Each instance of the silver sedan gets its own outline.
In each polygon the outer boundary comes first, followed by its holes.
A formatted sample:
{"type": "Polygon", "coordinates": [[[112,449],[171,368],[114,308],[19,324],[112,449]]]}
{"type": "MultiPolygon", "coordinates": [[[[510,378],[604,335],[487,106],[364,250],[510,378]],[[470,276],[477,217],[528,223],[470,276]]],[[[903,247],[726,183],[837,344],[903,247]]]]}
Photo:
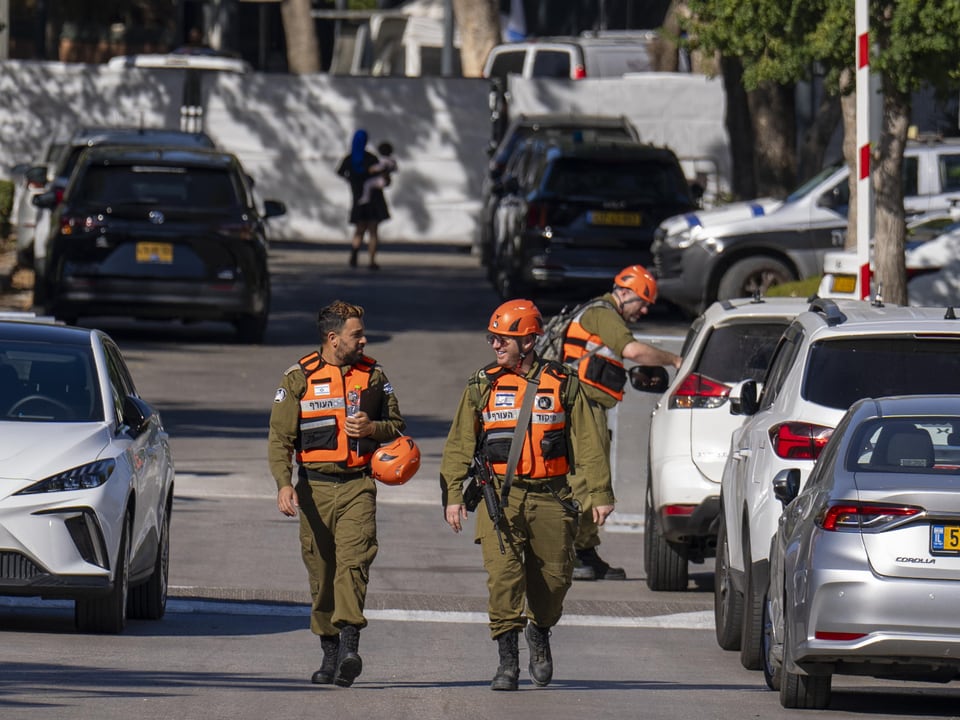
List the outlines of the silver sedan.
{"type": "Polygon", "coordinates": [[[842,674],[946,682],[960,676],[960,445],[960,396],[904,396],[862,400],[850,407],[822,454],[799,495],[799,470],[783,470],[774,479],[774,492],[785,505],[771,548],[770,582],[764,607],[764,670],[768,686],[779,691],[784,708],[826,708],[830,701],[832,674],[842,674]]]}

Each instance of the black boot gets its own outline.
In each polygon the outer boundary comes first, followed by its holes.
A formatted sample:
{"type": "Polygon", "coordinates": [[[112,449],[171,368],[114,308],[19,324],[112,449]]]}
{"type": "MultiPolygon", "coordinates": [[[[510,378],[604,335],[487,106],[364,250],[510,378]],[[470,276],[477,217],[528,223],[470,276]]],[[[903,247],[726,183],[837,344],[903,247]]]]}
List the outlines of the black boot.
{"type": "Polygon", "coordinates": [[[338,662],[334,679],[335,684],[342,687],[350,687],[357,676],[361,675],[362,668],[362,660],[358,653],[360,627],[353,625],[347,625],[341,628],[338,662]]]}
{"type": "Polygon", "coordinates": [[[594,578],[577,578],[577,567],[574,571],[574,579],[621,580],[627,579],[624,569],[619,567],[612,567],[599,556],[595,547],[583,550],[576,550],[577,559],[583,568],[592,568],[594,578]]]}
{"type": "Polygon", "coordinates": [[[349,262],[349,267],[357,267],[358,259],[359,248],[351,248],[349,262]]]}
{"type": "Polygon", "coordinates": [[[553,670],[551,649],[549,643],[550,629],[542,628],[532,623],[528,623],[524,632],[528,647],[530,659],[528,669],[532,680],[538,686],[543,687],[549,684],[552,678],[553,670]]]}
{"type": "Polygon", "coordinates": [[[329,636],[321,636],[321,645],[323,653],[323,659],[320,667],[313,675],[311,679],[312,683],[317,684],[329,684],[333,683],[338,661],[340,642],[339,634],[329,636]]]}
{"type": "Polygon", "coordinates": [[[495,638],[498,643],[499,659],[500,663],[496,673],[491,682],[491,690],[500,691],[515,691],[518,687],[519,668],[518,645],[518,631],[514,629],[501,634],[495,638]]]}

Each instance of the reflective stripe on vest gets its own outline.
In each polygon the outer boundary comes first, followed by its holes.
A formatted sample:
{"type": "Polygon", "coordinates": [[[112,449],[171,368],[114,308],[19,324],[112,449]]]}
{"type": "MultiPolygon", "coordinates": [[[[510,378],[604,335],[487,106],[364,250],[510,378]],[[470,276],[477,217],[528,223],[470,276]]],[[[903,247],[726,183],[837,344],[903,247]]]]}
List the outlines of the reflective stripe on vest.
{"type": "Polygon", "coordinates": [[[369,463],[373,453],[358,454],[358,439],[347,437],[344,431],[346,416],[346,393],[359,385],[361,397],[369,388],[372,371],[377,361],[364,356],[343,375],[340,367],[323,363],[319,353],[315,352],[299,360],[299,364],[306,377],[306,390],[300,401],[298,463],[315,462],[329,462],[344,463],[348,467],[362,467],[369,463]]]}
{"type": "Polygon", "coordinates": [[[591,333],[584,328],[580,321],[587,306],[571,320],[563,344],[563,362],[576,369],[578,377],[582,383],[595,388],[609,395],[618,401],[622,400],[624,393],[622,388],[612,388],[587,377],[587,369],[591,361],[609,363],[621,369],[625,368],[622,360],[615,352],[604,344],[599,336],[591,333]]]}
{"type": "MultiPolygon", "coordinates": [[[[526,432],[516,472],[519,477],[538,479],[568,474],[569,469],[568,453],[566,441],[566,414],[562,404],[561,393],[565,378],[547,370],[541,373],[532,411],[530,425],[526,432]]],[[[485,370],[491,385],[489,397],[481,414],[484,436],[484,443],[493,471],[502,476],[506,472],[509,450],[521,409],[525,392],[531,387],[523,377],[496,367],[485,370]]]]}

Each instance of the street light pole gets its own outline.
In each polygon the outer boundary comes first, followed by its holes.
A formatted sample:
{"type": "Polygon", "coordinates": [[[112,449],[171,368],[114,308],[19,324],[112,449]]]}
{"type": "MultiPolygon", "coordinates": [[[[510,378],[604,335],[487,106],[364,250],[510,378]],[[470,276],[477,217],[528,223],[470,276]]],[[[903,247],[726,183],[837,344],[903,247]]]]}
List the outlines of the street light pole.
{"type": "Polygon", "coordinates": [[[869,25],[869,0],[855,0],[856,62],[856,135],[857,157],[857,244],[858,290],[860,299],[867,298],[870,293],[870,246],[873,234],[873,187],[871,179],[871,91],[869,62],[870,48],[869,25]]]}

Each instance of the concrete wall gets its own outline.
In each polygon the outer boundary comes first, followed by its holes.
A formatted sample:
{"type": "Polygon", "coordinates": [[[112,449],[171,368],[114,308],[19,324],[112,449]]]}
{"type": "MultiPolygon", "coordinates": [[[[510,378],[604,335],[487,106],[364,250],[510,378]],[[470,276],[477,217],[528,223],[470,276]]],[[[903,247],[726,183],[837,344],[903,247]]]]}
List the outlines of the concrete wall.
{"type": "MultiPolygon", "coordinates": [[[[473,239],[490,134],[487,81],[461,78],[375,78],[310,75],[205,73],[203,85],[204,128],[220,146],[237,154],[256,182],[260,197],[284,200],[289,214],[270,223],[274,237],[340,242],[348,237],[349,186],[334,173],[357,127],[366,128],[372,144],[389,139],[395,147],[399,170],[386,194],[393,218],[380,227],[384,240],[469,244],[473,239]]],[[[46,142],[80,124],[114,124],[179,127],[183,74],[180,70],[113,69],[100,65],[0,61],[0,168],[42,157],[46,142]]],[[[729,173],[729,156],[723,124],[723,98],[716,82],[690,75],[657,75],[639,80],[519,81],[512,84],[513,112],[573,111],[629,115],[649,141],[671,145],[680,157],[708,157],[720,184],[729,173]]]]}

